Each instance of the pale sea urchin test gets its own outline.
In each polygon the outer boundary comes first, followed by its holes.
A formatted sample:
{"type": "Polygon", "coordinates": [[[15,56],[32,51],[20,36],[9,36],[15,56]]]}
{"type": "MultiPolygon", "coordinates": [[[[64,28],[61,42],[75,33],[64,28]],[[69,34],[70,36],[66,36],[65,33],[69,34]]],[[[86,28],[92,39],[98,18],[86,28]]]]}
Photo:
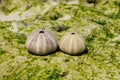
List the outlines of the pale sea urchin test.
{"type": "Polygon", "coordinates": [[[70,32],[72,33],[67,33],[66,35],[62,37],[59,43],[59,46],[60,50],[68,54],[75,55],[77,55],[81,53],[86,49],[84,41],[80,38],[82,37],[78,37],[80,36],[76,33],[74,32],[70,32]]]}
{"type": "Polygon", "coordinates": [[[56,39],[52,33],[48,31],[44,30],[38,30],[34,32],[30,34],[31,35],[27,38],[26,43],[26,48],[27,48],[29,52],[39,55],[44,55],[49,54],[55,51],[56,51],[57,47],[58,49],[58,44],[56,39]]]}

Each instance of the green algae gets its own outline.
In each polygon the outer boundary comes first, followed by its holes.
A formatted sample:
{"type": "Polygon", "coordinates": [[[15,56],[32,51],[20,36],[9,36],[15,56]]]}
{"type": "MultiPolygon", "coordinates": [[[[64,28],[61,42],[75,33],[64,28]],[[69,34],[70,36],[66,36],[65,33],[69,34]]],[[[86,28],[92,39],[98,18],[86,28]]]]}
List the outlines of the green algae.
{"type": "MultiPolygon", "coordinates": [[[[8,21],[0,22],[0,75],[0,79],[3,80],[57,80],[100,80],[98,79],[104,80],[108,79],[109,80],[119,80],[120,73],[119,69],[120,69],[120,36],[120,25],[119,16],[114,16],[119,13],[119,2],[116,0],[102,1],[94,7],[89,7],[85,5],[84,6],[84,1],[80,0],[78,4],[68,4],[64,1],[53,7],[44,14],[43,15],[36,13],[36,15],[33,19],[33,17],[23,20],[17,21],[8,21]],[[78,56],[72,56],[65,54],[59,50],[52,54],[45,56],[38,56],[31,54],[26,50],[25,46],[25,42],[28,35],[32,32],[39,29],[45,29],[51,31],[56,37],[58,41],[59,41],[62,36],[66,33],[70,31],[76,31],[84,40],[85,41],[88,52],[84,52],[82,55],[78,56]],[[66,19],[62,18],[67,15],[71,16],[70,17],[66,19]],[[112,9],[116,10],[114,11],[116,12],[108,12],[112,9]],[[105,11],[108,11],[106,15],[105,11]],[[17,30],[16,32],[16,28],[17,26],[17,30]]],[[[36,1],[32,3],[32,2],[27,1],[33,6],[37,6],[38,5],[43,6],[47,4],[40,3],[38,4],[36,1]]],[[[8,11],[10,15],[10,13],[16,11],[14,10],[10,12],[8,11]]],[[[10,7],[10,2],[7,7],[6,5],[6,9],[9,5],[10,7]]],[[[18,5],[24,5],[22,3],[18,5]]],[[[19,7],[16,9],[19,10],[19,7]]],[[[25,9],[25,10],[29,10],[30,8],[29,9],[25,9]]]]}

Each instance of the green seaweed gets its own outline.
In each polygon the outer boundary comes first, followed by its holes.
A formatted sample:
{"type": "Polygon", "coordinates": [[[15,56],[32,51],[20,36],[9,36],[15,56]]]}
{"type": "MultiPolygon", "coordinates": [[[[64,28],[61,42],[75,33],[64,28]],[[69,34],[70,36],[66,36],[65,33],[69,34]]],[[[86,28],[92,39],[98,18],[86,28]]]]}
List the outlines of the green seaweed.
{"type": "Polygon", "coordinates": [[[93,7],[91,7],[84,5],[84,1],[83,0],[79,0],[79,4],[69,4],[68,2],[72,0],[60,1],[62,2],[56,1],[59,4],[51,4],[53,3],[47,1],[43,2],[38,0],[32,1],[27,0],[27,1],[22,0],[22,1],[19,0],[14,3],[15,0],[9,0],[6,4],[6,6],[3,6],[5,10],[0,9],[0,11],[2,11],[9,14],[7,16],[12,13],[16,12],[20,12],[21,15],[30,10],[33,12],[33,9],[36,9],[38,11],[34,11],[34,16],[21,20],[0,21],[0,76],[0,80],[71,80],[97,80],[95,79],[100,80],[98,79],[105,80],[119,80],[120,70],[119,72],[120,66],[119,67],[120,57],[120,41],[119,37],[120,31],[120,23],[119,19],[120,5],[119,1],[115,0],[109,0],[102,1],[98,3],[93,7]],[[78,56],[72,56],[64,53],[59,50],[49,55],[44,56],[40,56],[34,55],[29,53],[25,47],[25,42],[30,33],[39,29],[39,30],[44,29],[50,31],[54,34],[58,41],[58,43],[62,36],[71,31],[76,31],[83,39],[85,41],[86,47],[88,51],[78,56]],[[47,10],[43,15],[39,13],[45,10],[45,5],[47,5],[51,6],[49,10],[47,10]],[[105,11],[110,10],[114,8],[116,12],[109,12],[105,15],[105,11]],[[14,27],[16,27],[12,24],[15,23],[17,27],[18,31],[14,33],[14,27]],[[60,19],[67,15],[70,17],[66,19],[60,19]],[[20,8],[22,7],[23,9],[20,8]],[[38,9],[35,8],[37,7],[38,9]],[[40,11],[38,10],[41,9],[40,11]]]}
{"type": "Polygon", "coordinates": [[[0,54],[5,54],[7,52],[1,48],[0,49],[0,54]]]}

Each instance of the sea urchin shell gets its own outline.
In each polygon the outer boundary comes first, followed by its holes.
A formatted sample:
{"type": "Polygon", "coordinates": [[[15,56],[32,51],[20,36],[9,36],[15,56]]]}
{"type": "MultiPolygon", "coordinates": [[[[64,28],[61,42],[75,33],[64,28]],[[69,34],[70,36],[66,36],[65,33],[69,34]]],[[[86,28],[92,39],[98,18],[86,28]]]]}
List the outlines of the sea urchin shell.
{"type": "Polygon", "coordinates": [[[85,50],[85,45],[84,41],[80,38],[78,34],[74,32],[70,32],[72,33],[69,33],[62,37],[60,41],[59,46],[60,50],[66,53],[73,55],[77,55],[81,53],[85,50]]]}
{"type": "Polygon", "coordinates": [[[39,55],[45,55],[53,52],[56,51],[57,47],[58,49],[58,44],[55,37],[54,36],[51,32],[44,30],[38,30],[34,32],[30,34],[31,35],[27,38],[26,43],[26,48],[27,48],[29,52],[39,55]]]}

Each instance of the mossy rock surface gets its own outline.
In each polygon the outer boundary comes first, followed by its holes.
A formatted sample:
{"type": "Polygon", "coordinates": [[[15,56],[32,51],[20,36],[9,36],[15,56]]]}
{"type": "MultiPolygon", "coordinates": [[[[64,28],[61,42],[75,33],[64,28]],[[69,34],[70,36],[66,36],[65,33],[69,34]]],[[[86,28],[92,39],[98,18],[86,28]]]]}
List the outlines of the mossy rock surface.
{"type": "Polygon", "coordinates": [[[2,6],[0,6],[0,14],[4,16],[0,18],[0,80],[119,80],[120,78],[120,2],[117,0],[106,0],[97,2],[94,6],[87,6],[90,5],[82,0],[76,1],[78,0],[74,0],[70,2],[69,0],[63,1],[50,2],[42,1],[35,0],[34,2],[30,1],[18,0],[16,3],[16,0],[8,0],[8,2],[4,2],[4,1],[1,2],[2,6]],[[88,51],[87,51],[80,55],[76,56],[72,56],[64,53],[58,50],[58,51],[49,55],[43,56],[37,56],[29,53],[25,47],[25,42],[29,34],[34,31],[39,30],[43,29],[51,31],[56,37],[58,41],[59,41],[62,36],[68,32],[72,31],[76,31],[84,40],[88,51]],[[18,12],[20,16],[16,18],[16,13],[18,12]],[[32,12],[28,16],[24,15],[30,12],[32,12]],[[15,18],[11,17],[10,17],[13,13],[15,18]],[[45,8],[47,7],[51,8],[49,9],[45,8]],[[3,5],[6,4],[6,6],[3,5]]]}

